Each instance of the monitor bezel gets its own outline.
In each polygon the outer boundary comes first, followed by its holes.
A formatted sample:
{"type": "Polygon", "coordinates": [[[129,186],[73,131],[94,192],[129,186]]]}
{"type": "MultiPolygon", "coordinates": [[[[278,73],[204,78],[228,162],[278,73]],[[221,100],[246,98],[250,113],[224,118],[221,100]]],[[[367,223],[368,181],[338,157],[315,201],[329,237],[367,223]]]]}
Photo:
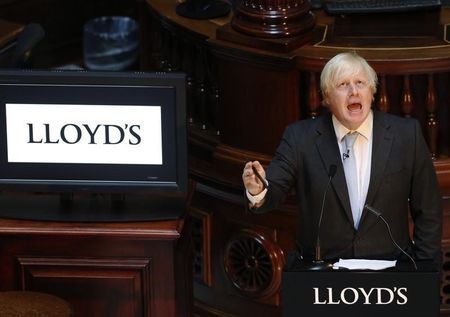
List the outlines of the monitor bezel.
{"type": "MultiPolygon", "coordinates": [[[[176,173],[175,179],[167,181],[116,180],[94,179],[96,180],[52,179],[43,178],[35,179],[24,179],[4,178],[0,177],[0,189],[9,191],[46,192],[85,192],[118,193],[167,191],[183,193],[187,193],[187,149],[186,104],[185,74],[176,72],[172,73],[158,72],[110,72],[43,70],[6,70],[0,69],[0,85],[9,84],[36,84],[57,85],[61,84],[68,85],[88,85],[105,87],[121,85],[125,87],[142,85],[147,86],[151,89],[157,89],[161,87],[170,87],[175,89],[174,113],[175,117],[175,131],[176,155],[175,159],[176,173]]],[[[0,166],[7,166],[8,162],[1,161],[0,166]]],[[[5,107],[5,103],[1,103],[0,107],[5,107]]],[[[0,149],[2,152],[8,149],[0,149]]],[[[119,167],[124,165],[118,164],[119,167]]]]}

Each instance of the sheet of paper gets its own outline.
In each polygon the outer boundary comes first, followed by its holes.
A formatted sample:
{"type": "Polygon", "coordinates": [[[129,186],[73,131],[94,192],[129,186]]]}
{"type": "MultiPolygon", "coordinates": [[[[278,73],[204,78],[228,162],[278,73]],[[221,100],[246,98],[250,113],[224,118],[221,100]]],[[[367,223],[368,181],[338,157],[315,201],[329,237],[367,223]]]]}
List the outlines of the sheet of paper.
{"type": "Polygon", "coordinates": [[[333,268],[337,269],[341,268],[345,268],[351,270],[381,270],[386,269],[391,267],[395,267],[396,263],[396,260],[391,261],[387,260],[377,260],[355,259],[340,259],[339,261],[333,264],[333,268]]]}

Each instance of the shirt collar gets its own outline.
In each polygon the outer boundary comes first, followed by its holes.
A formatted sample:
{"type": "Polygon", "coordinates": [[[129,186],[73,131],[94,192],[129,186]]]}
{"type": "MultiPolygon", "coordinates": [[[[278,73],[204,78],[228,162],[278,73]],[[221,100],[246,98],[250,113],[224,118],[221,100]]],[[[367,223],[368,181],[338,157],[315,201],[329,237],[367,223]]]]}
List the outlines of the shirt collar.
{"type": "Polygon", "coordinates": [[[370,111],[367,117],[364,121],[360,126],[359,128],[354,131],[350,130],[343,125],[334,115],[332,115],[332,119],[333,125],[338,142],[342,142],[343,138],[347,133],[356,131],[359,133],[368,140],[371,138],[373,129],[373,111],[370,111]]]}

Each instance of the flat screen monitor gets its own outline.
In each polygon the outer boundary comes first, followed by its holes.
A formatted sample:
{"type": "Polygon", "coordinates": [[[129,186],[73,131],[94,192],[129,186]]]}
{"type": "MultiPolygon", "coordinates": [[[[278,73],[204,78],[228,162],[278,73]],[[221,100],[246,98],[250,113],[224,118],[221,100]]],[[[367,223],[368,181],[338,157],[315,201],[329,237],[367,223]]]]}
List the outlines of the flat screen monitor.
{"type": "Polygon", "coordinates": [[[180,73],[49,71],[0,70],[0,188],[24,191],[117,192],[122,193],[164,190],[184,193],[187,189],[187,158],[185,104],[185,75],[180,73]]]}

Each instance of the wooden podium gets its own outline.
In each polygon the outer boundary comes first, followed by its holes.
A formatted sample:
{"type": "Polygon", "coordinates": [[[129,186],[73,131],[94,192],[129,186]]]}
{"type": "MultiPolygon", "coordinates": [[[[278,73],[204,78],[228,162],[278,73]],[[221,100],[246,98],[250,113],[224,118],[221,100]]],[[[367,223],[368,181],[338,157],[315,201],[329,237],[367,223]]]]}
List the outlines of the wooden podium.
{"type": "Polygon", "coordinates": [[[305,271],[295,267],[284,270],[281,289],[282,297],[282,309],[284,317],[301,316],[314,316],[318,317],[339,316],[358,316],[373,317],[377,316],[390,317],[406,316],[411,317],[438,317],[440,305],[439,300],[440,273],[432,268],[431,263],[420,263],[417,271],[411,270],[411,266],[405,265],[381,271],[355,271],[343,270],[321,271],[305,271]]]}
{"type": "MultiPolygon", "coordinates": [[[[0,202],[0,244],[0,291],[17,290],[37,291],[53,294],[68,301],[74,309],[75,316],[129,317],[172,316],[190,316],[191,311],[192,287],[191,252],[189,236],[189,222],[185,215],[184,209],[176,211],[179,217],[172,216],[164,220],[164,209],[152,210],[151,205],[134,203],[121,210],[109,210],[109,222],[106,210],[110,209],[99,202],[75,201],[71,208],[50,197],[21,198],[23,202],[8,206],[7,202],[15,197],[1,197],[0,202]],[[24,214],[27,199],[31,199],[37,205],[24,214]],[[135,213],[126,221],[126,214],[120,215],[121,211],[134,209],[135,213]],[[28,220],[18,218],[32,218],[33,214],[36,219],[41,215],[46,220],[28,220]],[[89,212],[94,214],[82,221],[82,216],[87,217],[89,212]],[[61,206],[59,210],[50,210],[56,206],[61,206]],[[151,221],[152,213],[158,217],[151,221]]],[[[167,208],[174,203],[161,207],[167,208]]]]}

